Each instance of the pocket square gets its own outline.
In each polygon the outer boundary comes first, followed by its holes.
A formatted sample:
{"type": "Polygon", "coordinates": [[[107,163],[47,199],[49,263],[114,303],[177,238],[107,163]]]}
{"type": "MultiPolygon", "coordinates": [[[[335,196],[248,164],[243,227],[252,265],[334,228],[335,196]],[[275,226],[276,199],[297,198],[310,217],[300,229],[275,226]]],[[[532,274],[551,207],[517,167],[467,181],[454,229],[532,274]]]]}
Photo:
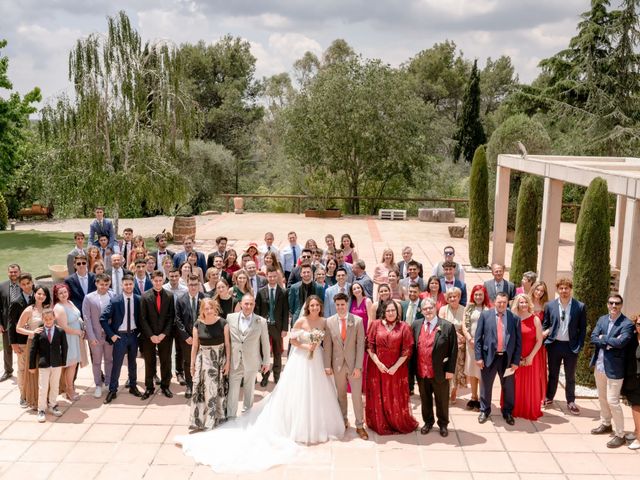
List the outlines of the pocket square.
{"type": "Polygon", "coordinates": [[[447,357],[443,359],[443,363],[447,362],[449,359],[449,357],[447,357]]]}

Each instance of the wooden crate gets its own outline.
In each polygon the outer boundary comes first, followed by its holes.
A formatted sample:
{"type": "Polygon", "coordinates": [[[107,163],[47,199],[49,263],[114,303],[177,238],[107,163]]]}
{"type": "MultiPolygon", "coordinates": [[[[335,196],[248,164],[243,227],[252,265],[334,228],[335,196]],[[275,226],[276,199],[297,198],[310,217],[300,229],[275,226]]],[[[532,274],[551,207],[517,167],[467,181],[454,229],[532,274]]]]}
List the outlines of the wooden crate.
{"type": "Polygon", "coordinates": [[[378,218],[381,220],[407,220],[407,215],[406,210],[392,209],[380,209],[378,218]]]}

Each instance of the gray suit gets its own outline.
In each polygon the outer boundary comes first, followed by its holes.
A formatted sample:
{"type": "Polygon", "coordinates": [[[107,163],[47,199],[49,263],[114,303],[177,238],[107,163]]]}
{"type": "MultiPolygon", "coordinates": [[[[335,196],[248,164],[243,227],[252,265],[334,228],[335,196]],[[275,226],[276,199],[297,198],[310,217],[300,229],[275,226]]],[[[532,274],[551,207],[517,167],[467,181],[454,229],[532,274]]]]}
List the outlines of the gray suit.
{"type": "Polygon", "coordinates": [[[240,318],[242,312],[229,314],[226,319],[228,324],[231,344],[231,354],[228,397],[227,398],[227,418],[236,418],[241,382],[243,383],[243,411],[248,410],[253,404],[253,399],[255,380],[261,365],[270,365],[270,349],[267,322],[264,318],[253,313],[251,317],[251,321],[246,331],[242,332],[240,328],[240,318]]]}
{"type": "MultiPolygon", "coordinates": [[[[82,316],[85,323],[87,337],[91,353],[92,365],[94,380],[96,386],[102,386],[102,373],[101,366],[104,359],[104,369],[105,385],[109,386],[113,362],[113,345],[106,341],[106,335],[100,323],[100,318],[103,310],[98,292],[94,291],[85,296],[82,305],[82,316]],[[92,341],[97,341],[98,343],[94,345],[92,341]]],[[[110,289],[107,294],[110,300],[114,294],[110,289]]]]}
{"type": "Polygon", "coordinates": [[[347,384],[351,385],[352,398],[357,428],[362,428],[364,423],[362,392],[362,372],[365,348],[365,335],[362,318],[348,313],[346,323],[346,340],[342,342],[340,320],[337,314],[327,318],[326,331],[323,343],[324,347],[324,362],[325,368],[332,368],[334,380],[337,390],[338,400],[345,423],[347,419],[347,384]],[[357,379],[352,376],[355,368],[360,370],[361,374],[357,379]]]}
{"type": "Polygon", "coordinates": [[[421,292],[426,290],[426,287],[423,278],[419,277],[416,278],[415,281],[411,280],[410,277],[404,277],[406,278],[401,279],[399,283],[403,288],[408,289],[410,284],[413,283],[417,283],[419,287],[421,292]]]}

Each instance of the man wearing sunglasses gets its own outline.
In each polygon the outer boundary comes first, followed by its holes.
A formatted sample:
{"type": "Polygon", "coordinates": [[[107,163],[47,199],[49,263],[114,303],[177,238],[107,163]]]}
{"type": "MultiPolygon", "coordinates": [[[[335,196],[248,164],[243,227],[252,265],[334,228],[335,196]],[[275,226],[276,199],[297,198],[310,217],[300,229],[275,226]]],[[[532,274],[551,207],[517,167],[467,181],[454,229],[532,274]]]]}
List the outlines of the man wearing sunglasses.
{"type": "Polygon", "coordinates": [[[591,430],[591,434],[597,435],[614,433],[613,438],[607,442],[607,447],[616,448],[626,444],[624,436],[624,418],[620,400],[620,394],[625,373],[625,350],[627,345],[633,338],[635,331],[633,323],[621,313],[623,298],[617,294],[611,294],[608,299],[608,308],[609,314],[600,317],[591,335],[591,343],[596,347],[590,365],[595,368],[594,372],[600,406],[601,425],[591,430]]]}
{"type": "Polygon", "coordinates": [[[65,283],[69,288],[71,301],[81,313],[82,311],[82,306],[85,296],[89,293],[96,291],[95,274],[88,272],[87,261],[87,257],[83,255],[77,255],[74,260],[75,269],[75,273],[72,274],[65,278],[65,283]]]}
{"type": "Polygon", "coordinates": [[[575,402],[575,378],[578,356],[584,345],[586,334],[586,308],[584,304],[572,297],[572,279],[565,277],[557,279],[556,287],[559,297],[547,303],[544,309],[543,332],[544,342],[547,349],[549,373],[546,396],[542,406],[546,407],[552,404],[557,389],[560,367],[563,363],[566,379],[565,391],[568,411],[574,415],[579,415],[580,411],[575,402]]]}

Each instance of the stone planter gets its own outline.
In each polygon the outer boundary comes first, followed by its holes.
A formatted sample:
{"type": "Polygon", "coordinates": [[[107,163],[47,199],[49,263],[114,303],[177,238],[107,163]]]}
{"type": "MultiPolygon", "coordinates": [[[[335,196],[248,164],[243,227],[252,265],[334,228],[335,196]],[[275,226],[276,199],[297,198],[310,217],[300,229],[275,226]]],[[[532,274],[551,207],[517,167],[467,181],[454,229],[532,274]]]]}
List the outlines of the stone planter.
{"type": "Polygon", "coordinates": [[[418,210],[418,217],[420,221],[427,222],[450,223],[455,223],[455,210],[452,208],[422,208],[418,210]]]}
{"type": "Polygon", "coordinates": [[[235,197],[233,198],[234,208],[234,213],[237,214],[243,214],[244,210],[244,198],[242,197],[235,197]]]}
{"type": "Polygon", "coordinates": [[[331,209],[321,210],[310,208],[312,209],[306,209],[304,213],[305,217],[310,218],[341,218],[341,211],[338,209],[331,209]]]}

